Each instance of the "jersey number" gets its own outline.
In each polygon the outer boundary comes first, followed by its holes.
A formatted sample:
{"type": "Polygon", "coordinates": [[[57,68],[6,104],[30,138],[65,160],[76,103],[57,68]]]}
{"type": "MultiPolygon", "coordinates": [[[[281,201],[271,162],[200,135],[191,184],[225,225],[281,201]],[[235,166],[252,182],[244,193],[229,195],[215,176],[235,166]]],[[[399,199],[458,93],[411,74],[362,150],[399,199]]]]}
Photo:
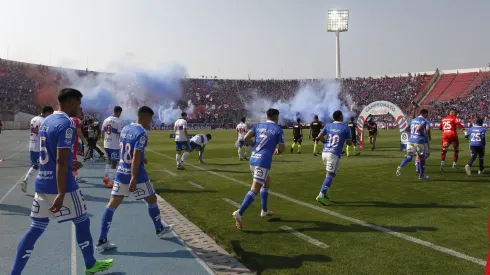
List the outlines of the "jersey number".
{"type": "Polygon", "coordinates": [[[109,123],[106,127],[106,133],[107,135],[111,135],[112,131],[112,125],[110,124],[109,123]]]}
{"type": "Polygon", "coordinates": [[[443,124],[443,130],[451,130],[452,128],[452,126],[450,122],[448,121],[444,121],[443,124]]]}
{"type": "Polygon", "coordinates": [[[120,153],[121,159],[124,163],[129,164],[133,163],[132,162],[131,151],[131,144],[127,143],[125,144],[122,142],[120,142],[120,153]]]}
{"type": "Polygon", "coordinates": [[[46,137],[40,137],[40,152],[39,161],[41,165],[45,165],[49,162],[49,158],[48,151],[46,147],[46,137]]]}
{"type": "Polygon", "coordinates": [[[329,134],[327,138],[327,147],[330,148],[334,148],[338,146],[340,141],[340,139],[339,135],[335,134],[329,134]]]}
{"type": "Polygon", "coordinates": [[[481,140],[481,133],[472,133],[471,136],[470,141],[473,142],[480,142],[481,140]]]}
{"type": "Polygon", "coordinates": [[[411,134],[417,134],[418,126],[419,125],[411,125],[411,132],[410,130],[411,134]]]}
{"type": "Polygon", "coordinates": [[[259,151],[264,144],[267,138],[267,135],[261,134],[263,135],[259,135],[258,137],[260,140],[260,141],[256,147],[255,151],[259,151]]]}

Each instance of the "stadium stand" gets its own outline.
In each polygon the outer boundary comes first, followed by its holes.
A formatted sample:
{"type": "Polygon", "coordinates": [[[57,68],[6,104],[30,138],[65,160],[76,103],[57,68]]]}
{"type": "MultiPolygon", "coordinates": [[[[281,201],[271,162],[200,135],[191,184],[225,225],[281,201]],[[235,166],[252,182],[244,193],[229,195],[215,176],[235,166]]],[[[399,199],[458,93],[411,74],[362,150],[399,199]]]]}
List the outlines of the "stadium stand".
{"type": "Polygon", "coordinates": [[[456,76],[456,74],[443,74],[436,84],[426,97],[422,100],[422,104],[425,105],[431,103],[437,99],[440,95],[446,91],[446,90],[451,84],[456,76]]]}
{"type": "Polygon", "coordinates": [[[447,101],[451,99],[456,98],[475,78],[478,74],[477,72],[473,72],[469,73],[460,73],[456,75],[456,76],[444,93],[441,94],[437,99],[437,101],[447,101]]]}

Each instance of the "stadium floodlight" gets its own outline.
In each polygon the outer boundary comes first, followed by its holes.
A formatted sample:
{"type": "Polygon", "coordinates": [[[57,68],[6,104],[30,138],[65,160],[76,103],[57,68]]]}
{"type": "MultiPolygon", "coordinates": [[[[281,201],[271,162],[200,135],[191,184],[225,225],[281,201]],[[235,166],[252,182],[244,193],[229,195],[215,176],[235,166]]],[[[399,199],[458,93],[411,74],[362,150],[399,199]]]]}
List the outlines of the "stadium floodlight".
{"type": "Polygon", "coordinates": [[[328,10],[327,31],[336,33],[336,78],[339,79],[341,78],[340,61],[340,32],[344,32],[348,31],[348,27],[349,11],[347,10],[328,10]]]}

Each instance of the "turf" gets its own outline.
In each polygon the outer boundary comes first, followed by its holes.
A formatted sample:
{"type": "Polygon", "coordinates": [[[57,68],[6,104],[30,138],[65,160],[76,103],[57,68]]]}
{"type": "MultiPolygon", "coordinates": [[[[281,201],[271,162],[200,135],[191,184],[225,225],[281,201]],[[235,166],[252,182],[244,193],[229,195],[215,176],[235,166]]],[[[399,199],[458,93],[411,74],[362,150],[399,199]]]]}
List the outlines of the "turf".
{"type": "MultiPolygon", "coordinates": [[[[260,217],[260,200],[259,195],[243,217],[244,227],[241,231],[236,229],[231,214],[237,208],[222,200],[227,198],[240,204],[249,187],[212,173],[218,173],[246,183],[251,183],[251,176],[247,162],[239,161],[234,143],[236,135],[234,131],[211,131],[213,137],[204,154],[206,164],[198,164],[197,151],[191,154],[187,163],[198,167],[187,165],[185,171],[176,170],[175,161],[175,145],[169,131],[150,131],[147,169],[158,193],[245,265],[259,274],[482,274],[484,266],[452,256],[412,242],[317,211],[272,195],[269,198],[269,208],[276,212],[276,217],[267,219],[260,217]],[[329,245],[329,248],[320,248],[280,229],[283,224],[329,245]],[[204,189],[189,185],[188,180],[201,185],[204,189]],[[173,176],[161,170],[165,169],[178,175],[173,176]]],[[[349,217],[371,223],[484,260],[487,254],[487,226],[490,191],[490,174],[477,175],[475,167],[471,176],[466,175],[463,168],[469,157],[467,141],[461,138],[460,169],[451,169],[447,164],[445,173],[439,172],[440,154],[440,133],[436,131],[431,146],[432,154],[428,161],[427,174],[432,178],[427,181],[418,181],[413,162],[406,166],[401,176],[396,178],[395,171],[405,154],[399,150],[399,132],[390,130],[381,130],[376,151],[365,151],[359,156],[343,157],[338,174],[329,192],[332,203],[328,206],[321,206],[315,200],[325,176],[324,167],[320,156],[312,156],[312,143],[309,139],[303,142],[302,154],[289,154],[293,133],[286,131],[287,142],[285,154],[274,157],[271,175],[272,182],[270,190],[306,203],[325,208],[349,217]]],[[[452,152],[449,152],[446,163],[452,163],[452,152]]]]}

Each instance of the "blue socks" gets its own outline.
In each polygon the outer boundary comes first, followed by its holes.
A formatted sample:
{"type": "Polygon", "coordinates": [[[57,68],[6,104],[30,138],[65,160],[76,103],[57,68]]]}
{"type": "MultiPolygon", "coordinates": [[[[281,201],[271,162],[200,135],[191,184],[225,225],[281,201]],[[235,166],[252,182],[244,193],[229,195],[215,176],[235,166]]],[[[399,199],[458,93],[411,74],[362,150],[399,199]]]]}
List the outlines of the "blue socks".
{"type": "Polygon", "coordinates": [[[155,228],[157,231],[163,227],[161,220],[160,211],[157,204],[156,203],[154,204],[148,204],[148,212],[154,224],[155,228]]]}
{"type": "Polygon", "coordinates": [[[425,156],[421,156],[423,157],[420,157],[420,166],[419,164],[420,177],[423,177],[424,176],[425,168],[426,157],[425,156]]]}
{"type": "Polygon", "coordinates": [[[239,211],[239,215],[240,213],[241,217],[246,210],[253,202],[256,196],[256,195],[251,189],[245,196],[243,201],[241,205],[239,211]]]}
{"type": "Polygon", "coordinates": [[[261,202],[262,208],[263,211],[266,212],[268,211],[267,205],[268,195],[268,188],[264,187],[262,187],[260,191],[261,202]]]}
{"type": "Polygon", "coordinates": [[[107,206],[103,213],[102,218],[101,227],[101,231],[99,240],[106,240],[110,227],[115,209],[111,207],[107,206]]]}
{"type": "Polygon", "coordinates": [[[414,156],[408,156],[404,159],[403,160],[400,165],[401,168],[402,166],[402,168],[407,164],[412,161],[413,157],[414,156]]]}
{"type": "Polygon", "coordinates": [[[49,223],[49,218],[32,218],[32,223],[30,229],[26,233],[22,239],[19,244],[12,271],[11,270],[11,275],[20,275],[25,267],[30,256],[34,248],[35,244],[45,230],[49,223]]]}
{"type": "Polygon", "coordinates": [[[94,254],[94,250],[93,241],[90,230],[90,220],[87,214],[85,214],[73,220],[75,226],[76,236],[77,242],[82,252],[85,263],[86,268],[91,268],[95,265],[96,261],[94,254]]]}
{"type": "Polygon", "coordinates": [[[320,191],[324,196],[327,193],[328,189],[331,185],[333,181],[333,177],[332,177],[328,175],[327,175],[322,185],[321,191],[320,191]]]}

